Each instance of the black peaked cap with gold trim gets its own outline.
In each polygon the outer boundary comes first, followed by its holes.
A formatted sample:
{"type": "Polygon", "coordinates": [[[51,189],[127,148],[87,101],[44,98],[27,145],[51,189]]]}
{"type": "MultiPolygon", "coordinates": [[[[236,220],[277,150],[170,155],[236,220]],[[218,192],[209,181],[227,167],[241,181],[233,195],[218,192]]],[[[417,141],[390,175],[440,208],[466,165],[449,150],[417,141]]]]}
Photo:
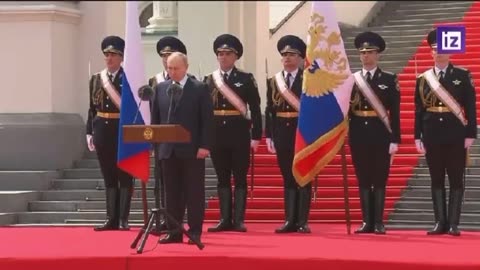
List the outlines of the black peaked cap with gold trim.
{"type": "Polygon", "coordinates": [[[303,58],[305,58],[306,52],[306,45],[304,41],[297,36],[291,35],[286,35],[279,39],[277,43],[277,50],[278,50],[280,54],[289,53],[295,53],[299,55],[303,58]]]}
{"type": "Polygon", "coordinates": [[[171,36],[166,36],[164,37],[163,37],[158,41],[156,45],[157,53],[160,55],[165,54],[169,54],[175,52],[180,52],[187,55],[187,51],[186,47],[182,41],[175,37],[171,36]]]}
{"type": "Polygon", "coordinates": [[[436,48],[437,46],[437,32],[435,28],[434,30],[430,31],[427,37],[427,41],[431,48],[436,48]]]}
{"type": "Polygon", "coordinates": [[[112,53],[119,54],[123,56],[124,52],[125,45],[125,41],[121,38],[117,36],[108,36],[103,39],[103,40],[101,44],[101,48],[103,53],[112,53]]]}
{"type": "Polygon", "coordinates": [[[218,52],[225,51],[230,51],[236,53],[238,57],[239,60],[243,54],[243,46],[240,40],[236,37],[230,34],[222,34],[216,38],[213,44],[213,49],[215,54],[218,54],[218,52]]]}
{"type": "Polygon", "coordinates": [[[385,50],[386,46],[385,40],[378,34],[374,32],[368,31],[367,32],[363,32],[357,35],[355,38],[354,42],[355,46],[360,52],[371,51],[383,52],[385,50]]]}

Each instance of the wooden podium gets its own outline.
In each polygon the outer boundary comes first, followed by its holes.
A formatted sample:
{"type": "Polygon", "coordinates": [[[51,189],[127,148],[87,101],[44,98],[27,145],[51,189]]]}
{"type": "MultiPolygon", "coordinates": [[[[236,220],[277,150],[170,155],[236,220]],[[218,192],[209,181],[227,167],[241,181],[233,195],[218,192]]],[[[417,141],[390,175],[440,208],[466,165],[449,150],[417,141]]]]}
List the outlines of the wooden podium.
{"type": "MultiPolygon", "coordinates": [[[[122,125],[123,135],[123,141],[127,143],[150,143],[154,144],[163,143],[187,143],[191,141],[191,136],[190,132],[180,125],[172,124],[165,124],[161,125],[122,125]]],[[[147,213],[148,209],[146,195],[146,184],[142,181],[142,196],[144,212],[144,225],[135,239],[131,246],[132,249],[136,247],[143,233],[142,241],[140,246],[137,250],[137,253],[142,253],[145,243],[152,228],[155,219],[158,227],[160,212],[168,219],[172,220],[181,230],[187,237],[196,243],[199,249],[203,249],[204,248],[203,244],[199,243],[193,239],[191,237],[187,231],[162,208],[160,207],[158,197],[158,179],[155,179],[155,199],[156,203],[155,208],[151,210],[151,215],[147,218],[147,213]]],[[[156,154],[154,159],[157,159],[156,154]]],[[[157,153],[155,146],[155,153],[157,153]]]]}
{"type": "Polygon", "coordinates": [[[174,143],[172,142],[185,143],[190,142],[191,136],[189,132],[180,125],[170,124],[165,124],[163,125],[126,125],[122,126],[123,130],[123,138],[124,142],[135,143],[174,143]]]}

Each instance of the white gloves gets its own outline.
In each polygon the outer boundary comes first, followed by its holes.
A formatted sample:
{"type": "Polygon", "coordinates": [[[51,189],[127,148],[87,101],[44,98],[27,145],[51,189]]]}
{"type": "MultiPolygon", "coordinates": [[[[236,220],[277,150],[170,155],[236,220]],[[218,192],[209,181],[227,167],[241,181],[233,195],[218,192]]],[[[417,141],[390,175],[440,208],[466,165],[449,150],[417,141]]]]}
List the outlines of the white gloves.
{"type": "Polygon", "coordinates": [[[260,142],[259,140],[251,140],[251,147],[254,151],[255,152],[257,151],[258,147],[258,146],[260,142]]]}
{"type": "Polygon", "coordinates": [[[464,147],[467,149],[472,145],[475,139],[473,138],[465,138],[464,147]]]}
{"type": "Polygon", "coordinates": [[[273,140],[270,138],[266,138],[266,140],[267,148],[268,152],[273,154],[277,152],[276,151],[273,140]]]}
{"type": "Polygon", "coordinates": [[[422,141],[418,139],[416,139],[415,142],[416,148],[418,153],[423,154],[427,153],[426,152],[422,141]]]}
{"type": "Polygon", "coordinates": [[[93,136],[89,134],[87,134],[86,137],[87,144],[88,148],[90,151],[94,151],[95,149],[95,147],[93,141],[93,136]]]}
{"type": "Polygon", "coordinates": [[[389,154],[393,155],[394,154],[398,151],[398,144],[396,143],[390,143],[389,152],[389,154]]]}

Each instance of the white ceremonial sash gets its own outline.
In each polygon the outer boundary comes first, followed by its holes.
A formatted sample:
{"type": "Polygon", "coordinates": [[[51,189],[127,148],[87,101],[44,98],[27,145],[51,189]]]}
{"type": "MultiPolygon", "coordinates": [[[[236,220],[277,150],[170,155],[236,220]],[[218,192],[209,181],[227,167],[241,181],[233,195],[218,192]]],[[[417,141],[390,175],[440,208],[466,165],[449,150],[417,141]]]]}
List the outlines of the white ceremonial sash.
{"type": "Polygon", "coordinates": [[[392,131],[387,111],[386,110],[382,103],[378,98],[374,91],[370,86],[365,80],[360,71],[354,72],[355,81],[358,87],[367,100],[375,111],[386,127],[389,132],[392,133],[392,131]]]}
{"type": "Polygon", "coordinates": [[[220,70],[217,70],[212,73],[213,79],[214,82],[216,86],[221,93],[243,116],[248,119],[250,118],[248,115],[247,107],[244,101],[225,83],[221,74],[220,70]]]}
{"type": "Polygon", "coordinates": [[[283,76],[282,72],[278,72],[275,76],[275,83],[276,81],[277,88],[284,99],[298,112],[300,108],[300,101],[296,95],[291,91],[287,85],[283,76]]]}
{"type": "Polygon", "coordinates": [[[117,108],[120,110],[121,106],[121,98],[118,92],[113,85],[108,77],[107,73],[107,69],[103,69],[100,74],[101,76],[102,84],[108,95],[117,108]]]}
{"type": "Polygon", "coordinates": [[[461,122],[464,126],[467,125],[467,121],[464,115],[461,107],[458,103],[443,86],[442,86],[434,72],[432,68],[423,73],[426,80],[430,88],[434,93],[450,110],[461,122]]]}

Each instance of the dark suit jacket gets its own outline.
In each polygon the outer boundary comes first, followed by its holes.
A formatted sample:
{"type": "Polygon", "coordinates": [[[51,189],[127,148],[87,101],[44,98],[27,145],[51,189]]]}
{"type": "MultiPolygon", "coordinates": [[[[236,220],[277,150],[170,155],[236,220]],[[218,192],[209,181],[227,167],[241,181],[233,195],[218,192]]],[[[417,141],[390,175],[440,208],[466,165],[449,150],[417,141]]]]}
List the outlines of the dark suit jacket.
{"type": "Polygon", "coordinates": [[[415,139],[421,139],[427,143],[459,143],[463,142],[465,138],[477,138],[476,95],[472,77],[468,70],[449,64],[443,79],[440,82],[452,97],[463,107],[468,123],[465,127],[454,114],[449,112],[442,113],[428,112],[426,108],[432,106],[436,107],[445,106],[432,92],[425,78],[421,75],[417,78],[415,94],[415,139]]]}
{"type": "MultiPolygon", "coordinates": [[[[158,159],[165,159],[170,158],[172,154],[179,158],[195,158],[199,148],[203,148],[211,150],[212,142],[213,120],[213,107],[209,92],[206,84],[192,78],[188,78],[183,88],[183,94],[179,101],[172,108],[170,119],[170,124],[179,124],[189,131],[191,136],[191,142],[187,143],[163,143],[159,144],[158,155],[158,159]]],[[[157,85],[155,89],[155,95],[152,108],[151,124],[167,124],[168,114],[170,102],[170,98],[167,94],[168,87],[172,84],[172,80],[168,80],[157,85]]]]}
{"type": "Polygon", "coordinates": [[[354,85],[351,96],[349,116],[350,120],[349,125],[349,138],[350,144],[378,144],[401,143],[400,116],[400,90],[398,84],[398,80],[396,75],[392,73],[384,71],[377,67],[370,83],[370,86],[389,114],[390,125],[392,132],[391,134],[379,117],[361,117],[353,114],[354,110],[370,111],[373,110],[368,101],[363,95],[356,84],[354,85]]]}

